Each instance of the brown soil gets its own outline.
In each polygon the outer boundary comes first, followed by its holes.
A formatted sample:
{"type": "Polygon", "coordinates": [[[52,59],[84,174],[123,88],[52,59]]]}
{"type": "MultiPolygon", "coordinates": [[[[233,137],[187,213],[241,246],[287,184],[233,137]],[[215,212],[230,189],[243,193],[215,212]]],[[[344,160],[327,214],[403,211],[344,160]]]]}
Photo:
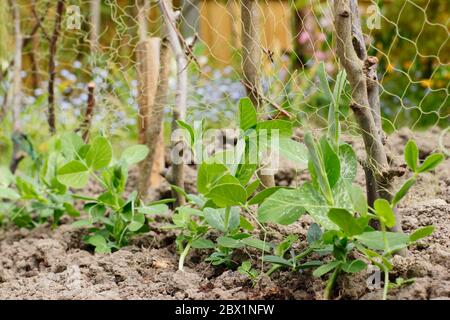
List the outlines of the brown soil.
{"type": "MultiPolygon", "coordinates": [[[[310,271],[292,273],[288,271],[276,272],[271,278],[263,277],[256,285],[237,271],[214,267],[204,262],[205,253],[193,251],[187,258],[185,271],[177,271],[178,258],[174,244],[175,234],[158,229],[158,224],[153,225],[153,231],[134,240],[132,245],[111,254],[95,254],[82,243],[83,230],[75,230],[67,223],[54,230],[45,224],[32,230],[12,228],[0,231],[0,299],[320,299],[325,285],[323,280],[312,277],[310,271]]],[[[398,276],[405,279],[416,278],[413,284],[389,291],[391,299],[450,299],[450,158],[434,172],[423,175],[400,206],[405,231],[410,232],[420,227],[432,224],[436,226],[435,233],[412,247],[407,257],[396,256],[393,260],[394,268],[390,276],[393,282],[398,276]]],[[[334,297],[344,299],[378,299],[382,295],[379,289],[369,290],[366,283],[369,273],[363,273],[353,276],[339,276],[334,297]]],[[[438,131],[414,134],[406,130],[402,130],[389,138],[394,157],[399,157],[408,138],[414,136],[419,145],[421,158],[438,148],[438,131]]],[[[269,240],[280,240],[285,234],[296,233],[303,241],[311,219],[305,216],[291,226],[271,226],[268,236],[269,240]]],[[[277,174],[278,184],[293,185],[305,177],[294,170],[286,170],[277,174]]],[[[258,269],[259,253],[255,251],[238,253],[245,259],[251,258],[258,269]]],[[[167,187],[155,192],[155,196],[168,193],[167,187]]],[[[359,182],[363,183],[362,170],[359,170],[359,182]]],[[[193,191],[196,185],[190,179],[193,191]]]]}

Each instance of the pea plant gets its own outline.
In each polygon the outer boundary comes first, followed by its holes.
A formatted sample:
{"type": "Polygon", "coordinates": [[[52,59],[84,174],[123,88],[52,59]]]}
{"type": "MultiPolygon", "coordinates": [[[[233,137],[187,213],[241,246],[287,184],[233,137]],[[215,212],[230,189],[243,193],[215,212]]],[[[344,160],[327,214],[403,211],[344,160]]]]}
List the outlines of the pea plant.
{"type": "Polygon", "coordinates": [[[30,147],[29,153],[33,159],[33,164],[31,165],[19,175],[13,175],[9,169],[5,167],[0,167],[0,198],[4,200],[1,205],[4,213],[4,223],[11,222],[19,227],[32,228],[41,223],[51,220],[52,226],[55,227],[59,224],[60,218],[66,213],[73,217],[77,217],[81,214],[73,207],[73,199],[67,188],[57,180],[56,173],[57,164],[62,159],[58,154],[63,144],[63,138],[59,137],[55,137],[50,140],[48,148],[48,152],[41,154],[34,153],[34,148],[30,147]]]}
{"type": "MultiPolygon", "coordinates": [[[[408,142],[405,151],[405,160],[409,169],[413,172],[412,178],[408,179],[394,196],[391,203],[384,199],[377,199],[372,209],[368,205],[362,189],[354,183],[357,163],[355,154],[350,145],[344,143],[334,144],[330,143],[329,137],[325,136],[316,141],[311,134],[305,134],[305,141],[309,154],[308,167],[312,182],[306,182],[298,188],[278,190],[264,200],[258,210],[260,222],[289,224],[297,220],[299,216],[306,213],[312,216],[317,225],[312,225],[310,231],[310,246],[306,251],[289,259],[284,259],[284,254],[264,257],[265,261],[270,262],[275,265],[296,268],[296,260],[312,252],[330,253],[332,260],[317,267],[312,275],[320,277],[331,272],[323,296],[330,299],[334,284],[340,272],[353,273],[359,272],[367,267],[367,261],[377,266],[384,271],[385,277],[383,295],[383,299],[387,298],[389,283],[389,271],[393,268],[390,259],[394,253],[431,234],[435,227],[429,226],[416,230],[412,235],[386,231],[396,225],[394,208],[412,186],[420,173],[434,169],[444,158],[442,154],[433,154],[427,157],[422,165],[418,166],[418,153],[416,144],[412,141],[408,142]],[[370,220],[378,220],[382,230],[375,230],[370,225],[370,220]]],[[[278,267],[272,267],[271,272],[278,267]]]]}
{"type": "Polygon", "coordinates": [[[137,193],[133,192],[127,196],[124,195],[128,174],[128,169],[130,165],[140,162],[146,157],[148,150],[145,145],[134,145],[125,149],[120,158],[113,162],[113,152],[110,142],[104,137],[98,136],[89,144],[85,144],[78,134],[69,134],[63,153],[64,161],[59,165],[56,172],[58,182],[65,186],[75,190],[85,188],[91,178],[103,188],[103,192],[96,197],[73,193],[71,196],[84,202],[83,210],[87,212],[88,217],[74,222],[75,227],[85,227],[89,228],[89,234],[85,239],[86,243],[94,246],[96,252],[109,252],[113,249],[117,249],[127,244],[131,236],[137,233],[149,231],[148,221],[153,215],[165,213],[168,209],[165,203],[172,199],[156,202],[146,205],[139,200],[137,193]]]}
{"type": "MultiPolygon", "coordinates": [[[[260,163],[251,161],[253,146],[257,151],[266,150],[275,136],[282,152],[297,160],[305,163],[304,145],[291,139],[292,131],[292,123],[285,120],[268,120],[258,121],[255,108],[249,99],[245,98],[241,100],[239,107],[240,113],[240,135],[237,144],[230,149],[217,152],[212,155],[203,154],[204,150],[195,146],[203,146],[201,138],[198,134],[201,130],[179,120],[179,126],[185,128],[193,151],[202,152],[202,160],[198,168],[197,185],[198,195],[187,194],[182,190],[174,186],[177,191],[183,194],[188,201],[187,205],[177,208],[173,218],[173,224],[168,227],[180,230],[177,240],[177,246],[180,253],[179,269],[183,268],[185,258],[191,248],[204,249],[212,249],[215,251],[206,259],[214,265],[222,264],[229,266],[237,263],[232,260],[232,250],[246,246],[254,247],[267,252],[271,252],[271,245],[264,241],[251,235],[254,228],[252,219],[261,225],[250,207],[259,203],[282,187],[275,187],[267,188],[257,192],[258,188],[262,187],[256,174],[260,167],[260,163]],[[298,150],[297,154],[291,151],[298,150]]],[[[245,264],[240,270],[255,275],[245,264]]]]}

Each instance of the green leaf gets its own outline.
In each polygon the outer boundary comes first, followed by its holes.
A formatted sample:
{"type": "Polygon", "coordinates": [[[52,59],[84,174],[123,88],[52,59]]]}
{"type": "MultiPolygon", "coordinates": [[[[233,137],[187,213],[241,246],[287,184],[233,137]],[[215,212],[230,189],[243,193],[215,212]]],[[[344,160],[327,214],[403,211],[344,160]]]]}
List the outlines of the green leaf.
{"type": "Polygon", "coordinates": [[[435,228],[434,226],[427,226],[414,231],[410,236],[410,241],[413,242],[414,242],[425,237],[429,236],[434,232],[435,228]]]}
{"type": "Polygon", "coordinates": [[[322,237],[323,233],[319,225],[315,223],[312,223],[308,229],[307,236],[307,240],[308,244],[311,244],[315,242],[320,240],[322,237]]]}
{"type": "Polygon", "coordinates": [[[262,251],[269,252],[270,252],[271,247],[270,243],[266,242],[256,238],[250,237],[251,238],[246,238],[241,240],[242,242],[243,243],[248,246],[253,247],[262,251]]]}
{"type": "Polygon", "coordinates": [[[95,170],[99,170],[108,166],[112,159],[112,148],[110,142],[105,138],[101,136],[97,136],[94,140],[89,150],[86,155],[86,162],[88,166],[95,170]]]}
{"type": "Polygon", "coordinates": [[[244,245],[241,241],[234,239],[230,237],[220,237],[218,238],[217,239],[217,243],[221,246],[228,248],[239,248],[244,246],[244,245]]]}
{"type": "Polygon", "coordinates": [[[329,143],[327,139],[324,136],[320,141],[321,148],[323,157],[323,161],[328,182],[331,188],[336,184],[340,176],[341,167],[340,164],[340,160],[338,156],[329,143]]]}
{"type": "Polygon", "coordinates": [[[61,141],[61,151],[66,158],[69,159],[74,159],[76,154],[79,154],[80,149],[84,146],[84,143],[80,135],[77,134],[72,132],[67,132],[62,135],[60,139],[61,141]]]}
{"type": "Polygon", "coordinates": [[[275,130],[277,130],[280,137],[284,136],[291,137],[293,131],[292,130],[292,126],[293,128],[292,122],[286,120],[276,119],[274,120],[268,120],[262,121],[257,124],[256,129],[257,131],[266,130],[268,135],[271,136],[271,133],[275,132],[275,130]]]}
{"type": "Polygon", "coordinates": [[[95,235],[91,236],[86,239],[86,243],[93,245],[95,248],[95,252],[98,253],[109,253],[111,252],[111,248],[107,245],[106,239],[100,235],[95,235]]]}
{"type": "Polygon", "coordinates": [[[238,207],[232,207],[230,210],[228,226],[225,225],[225,214],[226,210],[225,208],[219,209],[209,208],[205,208],[203,212],[205,219],[206,223],[212,227],[224,233],[234,230],[238,228],[240,224],[240,216],[238,207]]]}
{"type": "Polygon", "coordinates": [[[20,195],[14,190],[10,188],[2,187],[0,187],[0,199],[16,200],[20,198],[20,195]]]}
{"type": "Polygon", "coordinates": [[[350,192],[351,200],[353,204],[353,207],[354,211],[364,216],[368,213],[368,206],[366,198],[365,193],[362,188],[358,185],[351,185],[350,188],[350,192]]]}
{"type": "Polygon", "coordinates": [[[239,110],[240,128],[244,131],[245,131],[257,125],[257,114],[254,106],[250,99],[247,96],[246,98],[242,98],[239,103],[239,110]]]}
{"type": "Polygon", "coordinates": [[[57,178],[59,182],[69,187],[77,188],[81,188],[85,187],[88,181],[89,176],[88,169],[85,164],[80,161],[76,160],[72,160],[60,168],[57,173],[58,174],[57,178]]]}
{"type": "MultiPolygon", "coordinates": [[[[372,231],[370,232],[366,232],[355,237],[363,244],[369,248],[375,250],[384,250],[385,246],[383,238],[383,232],[379,231],[372,231]]],[[[388,244],[390,250],[398,250],[407,246],[410,241],[409,235],[403,233],[391,232],[386,232],[386,236],[388,244]]]]}
{"type": "Polygon", "coordinates": [[[244,204],[246,202],[247,194],[245,188],[240,185],[236,184],[232,184],[226,183],[213,187],[210,191],[205,197],[212,199],[216,205],[220,207],[224,207],[244,204]]]}
{"type": "Polygon", "coordinates": [[[169,210],[167,205],[162,203],[160,204],[151,204],[147,206],[142,206],[138,208],[138,211],[143,214],[148,215],[163,215],[167,213],[168,211],[169,210]]]}
{"type": "Polygon", "coordinates": [[[445,158],[443,154],[439,153],[437,153],[435,154],[429,155],[424,161],[421,166],[420,165],[417,171],[419,173],[420,173],[432,170],[438,166],[444,159],[445,158]]]}
{"type": "Polygon", "coordinates": [[[290,137],[280,136],[278,141],[279,143],[279,150],[275,150],[282,156],[288,160],[293,161],[300,168],[306,168],[308,161],[308,150],[304,144],[291,139],[290,137]]]}
{"type": "Polygon", "coordinates": [[[294,222],[303,214],[305,210],[302,206],[298,196],[299,193],[297,189],[279,189],[273,194],[267,198],[261,205],[258,210],[259,215],[258,218],[261,222],[269,222],[278,223],[286,225],[294,222]]]}
{"type": "Polygon", "coordinates": [[[340,174],[343,179],[348,181],[353,182],[356,176],[358,163],[357,160],[356,155],[353,149],[350,145],[346,144],[342,144],[339,146],[340,170],[341,170],[340,174]]]}
{"type": "Polygon", "coordinates": [[[128,226],[128,228],[131,232],[135,232],[142,228],[144,226],[145,222],[145,218],[144,214],[140,213],[135,213],[131,222],[128,226]]]}
{"type": "Polygon", "coordinates": [[[266,262],[284,266],[289,267],[293,267],[293,263],[290,261],[278,256],[270,255],[266,255],[262,257],[263,261],[266,262]]]}
{"type": "Polygon", "coordinates": [[[374,207],[376,215],[380,217],[387,227],[391,228],[395,226],[396,221],[394,212],[391,206],[387,200],[383,199],[376,199],[374,203],[374,207]]]}
{"type": "Polygon", "coordinates": [[[338,208],[331,208],[328,214],[329,219],[339,226],[342,231],[349,237],[352,237],[359,234],[363,233],[364,229],[357,221],[355,217],[348,211],[344,209],[338,208]]]}
{"type": "Polygon", "coordinates": [[[142,161],[147,157],[149,150],[147,146],[140,144],[136,145],[134,145],[127,148],[126,148],[122,154],[121,159],[127,163],[129,165],[138,163],[142,161]]]}
{"type": "Polygon", "coordinates": [[[255,180],[246,186],[247,198],[249,198],[257,189],[260,185],[260,181],[259,180],[255,180]]]}
{"type": "MultiPolygon", "coordinates": [[[[329,182],[327,173],[325,169],[325,165],[320,154],[316,144],[311,134],[307,133],[305,136],[304,140],[309,152],[309,159],[312,164],[311,168],[313,168],[312,172],[312,176],[314,177],[318,184],[322,192],[328,203],[333,203],[333,196],[331,191],[331,187],[329,182]]],[[[330,163],[330,169],[333,167],[330,163]]],[[[330,158],[334,158],[331,155],[330,158]]]]}
{"type": "Polygon", "coordinates": [[[199,167],[198,171],[197,182],[197,186],[198,192],[204,194],[208,193],[210,189],[218,179],[227,173],[229,169],[225,165],[217,163],[202,163],[199,167]]]}
{"type": "Polygon", "coordinates": [[[322,266],[321,266],[315,270],[314,269],[313,276],[316,277],[320,277],[326,274],[342,264],[342,262],[338,260],[334,260],[322,266]]]}
{"type": "Polygon", "coordinates": [[[367,264],[363,261],[358,259],[356,260],[348,261],[342,264],[342,270],[347,273],[353,273],[351,274],[357,273],[367,268],[367,264]]]}
{"type": "Polygon", "coordinates": [[[71,225],[76,228],[87,227],[93,227],[93,225],[91,221],[89,220],[80,220],[73,222],[71,225]]]}
{"type": "Polygon", "coordinates": [[[240,227],[244,229],[249,231],[253,231],[254,229],[253,225],[243,216],[240,216],[240,227]]]}
{"type": "Polygon", "coordinates": [[[392,206],[395,207],[399,202],[404,197],[414,184],[416,182],[416,178],[414,177],[412,177],[406,181],[405,182],[399,190],[394,196],[393,200],[392,201],[392,206]]]}
{"type": "Polygon", "coordinates": [[[192,248],[199,249],[211,249],[215,248],[215,244],[210,240],[204,239],[196,239],[191,243],[192,248]]]}
{"type": "Polygon", "coordinates": [[[190,145],[193,146],[195,141],[195,135],[193,127],[187,123],[181,120],[176,120],[176,122],[179,127],[184,129],[188,132],[189,136],[190,145]]]}
{"type": "Polygon", "coordinates": [[[284,187],[278,186],[274,186],[276,187],[271,187],[263,190],[257,194],[252,198],[248,201],[248,205],[250,205],[261,204],[265,199],[284,187]]]}
{"type": "Polygon", "coordinates": [[[319,84],[320,88],[328,99],[334,104],[334,97],[329,85],[327,72],[326,71],[324,62],[322,61],[319,66],[317,70],[317,74],[319,79],[319,84]]]}
{"type": "Polygon", "coordinates": [[[417,146],[414,140],[409,140],[405,147],[405,150],[404,155],[405,161],[409,168],[414,172],[416,172],[417,168],[419,153],[418,147],[417,146]]]}

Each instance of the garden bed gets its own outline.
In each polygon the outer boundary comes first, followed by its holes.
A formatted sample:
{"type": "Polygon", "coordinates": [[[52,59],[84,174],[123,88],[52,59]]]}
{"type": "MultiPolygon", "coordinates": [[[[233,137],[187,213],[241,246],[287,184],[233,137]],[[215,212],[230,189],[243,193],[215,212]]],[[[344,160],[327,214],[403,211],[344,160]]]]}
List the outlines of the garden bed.
{"type": "MultiPolygon", "coordinates": [[[[75,229],[70,224],[72,220],[64,218],[59,228],[53,230],[47,223],[32,230],[20,229],[13,227],[0,231],[0,299],[320,299],[325,285],[324,279],[313,277],[310,271],[292,273],[288,271],[275,272],[271,278],[264,276],[255,284],[237,271],[212,266],[204,261],[206,254],[194,250],[186,259],[184,271],[178,271],[178,256],[174,245],[175,233],[160,228],[166,221],[162,218],[153,223],[152,231],[133,240],[131,245],[110,254],[96,254],[82,241],[83,229],[75,229]]],[[[403,216],[403,228],[408,233],[420,227],[432,224],[437,228],[432,236],[421,240],[410,248],[408,257],[397,256],[393,258],[394,269],[391,273],[391,282],[400,276],[404,279],[416,278],[413,283],[390,291],[389,299],[450,299],[450,159],[446,159],[437,170],[423,175],[400,205],[399,210],[403,216]]],[[[381,297],[381,289],[370,290],[366,283],[369,274],[365,271],[353,276],[339,275],[334,297],[340,299],[376,299],[381,297]]],[[[388,138],[393,148],[393,155],[400,157],[408,138],[413,137],[419,145],[420,159],[437,149],[440,134],[438,130],[414,134],[407,130],[401,130],[388,138]]],[[[287,234],[298,234],[302,243],[305,238],[308,227],[312,220],[304,215],[299,221],[286,227],[271,225],[267,235],[269,240],[278,239],[287,234]]],[[[235,253],[252,259],[255,268],[260,269],[260,252],[249,250],[235,253]]],[[[296,184],[289,170],[278,174],[280,184],[296,184]]],[[[363,184],[362,171],[359,167],[358,182],[363,184]]]]}

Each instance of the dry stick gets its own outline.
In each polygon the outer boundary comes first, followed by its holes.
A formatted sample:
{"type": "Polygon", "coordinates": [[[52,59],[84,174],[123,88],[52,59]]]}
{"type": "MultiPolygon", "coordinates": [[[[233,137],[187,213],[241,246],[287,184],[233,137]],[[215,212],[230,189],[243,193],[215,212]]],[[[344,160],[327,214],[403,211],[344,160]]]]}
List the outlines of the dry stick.
{"type": "MultiPolygon", "coordinates": [[[[173,114],[172,132],[179,127],[176,122],[178,120],[185,120],[187,104],[187,90],[188,78],[187,69],[188,61],[180,40],[178,36],[176,21],[179,14],[175,14],[172,7],[172,3],[166,0],[160,0],[159,2],[169,42],[176,60],[177,68],[177,79],[175,103],[176,103],[173,114]]],[[[171,149],[179,154],[172,154],[179,159],[172,159],[172,179],[171,183],[176,186],[184,189],[184,175],[183,152],[183,141],[173,141],[171,149]]],[[[175,206],[183,205],[185,201],[184,197],[178,192],[174,192],[174,196],[176,200],[175,206]]]]}
{"type": "Polygon", "coordinates": [[[83,141],[87,144],[89,141],[89,136],[92,120],[92,118],[95,106],[95,97],[94,93],[95,89],[95,83],[91,82],[88,85],[88,97],[87,106],[82,126],[83,133],[82,134],[83,141]]]}
{"type": "Polygon", "coordinates": [[[13,135],[12,139],[13,143],[13,149],[12,158],[10,164],[10,168],[11,172],[15,172],[19,163],[24,158],[19,152],[20,148],[21,132],[20,112],[21,106],[21,93],[22,87],[21,74],[20,76],[22,65],[22,37],[20,25],[20,12],[17,4],[15,0],[11,0],[10,3],[12,7],[13,13],[14,26],[15,44],[14,61],[13,82],[11,99],[13,126],[13,135]]]}
{"type": "MultiPolygon", "coordinates": [[[[374,201],[374,197],[382,197],[389,201],[391,200],[391,181],[393,177],[393,172],[389,166],[381,135],[381,123],[379,109],[379,97],[375,97],[377,91],[371,82],[368,84],[367,78],[369,70],[373,78],[374,71],[367,68],[367,65],[371,63],[367,55],[363,39],[358,13],[357,0],[336,0],[334,4],[334,14],[336,34],[337,54],[343,67],[346,70],[348,79],[352,89],[352,100],[351,107],[361,130],[367,156],[367,164],[368,168],[366,169],[367,189],[369,201],[374,201]]],[[[400,216],[396,216],[397,223],[393,230],[396,231],[401,231],[400,216]]]]}
{"type": "MultiPolygon", "coordinates": [[[[168,83],[170,71],[170,52],[169,45],[166,39],[160,40],[159,61],[159,73],[157,87],[153,106],[150,110],[150,114],[149,116],[152,120],[147,129],[146,135],[147,147],[150,149],[146,159],[142,162],[141,171],[141,178],[139,184],[139,193],[141,199],[147,199],[149,189],[153,182],[151,178],[152,171],[156,174],[160,174],[161,165],[164,165],[164,152],[158,154],[158,144],[153,142],[161,138],[162,131],[163,115],[164,108],[167,104],[168,96],[168,83]],[[160,166],[157,166],[158,158],[162,157],[162,162],[160,166]]],[[[162,144],[162,151],[165,151],[162,144]]]]}
{"type": "Polygon", "coordinates": [[[99,45],[99,41],[100,19],[100,9],[101,1],[99,0],[91,0],[90,5],[90,27],[91,25],[90,34],[90,40],[91,52],[96,52],[98,49],[99,45]]]}
{"type": "Polygon", "coordinates": [[[62,19],[64,7],[64,0],[58,0],[56,12],[55,24],[52,36],[50,40],[49,53],[49,58],[48,71],[49,75],[48,90],[48,122],[50,130],[52,134],[56,133],[55,114],[54,88],[54,83],[56,74],[55,67],[55,63],[57,47],[57,42],[60,34],[61,28],[62,19]]]}
{"type": "Polygon", "coordinates": [[[166,86],[170,62],[166,61],[169,55],[169,51],[165,43],[160,53],[160,38],[153,37],[145,41],[138,43],[137,47],[138,67],[138,76],[140,80],[139,107],[139,141],[146,144],[150,151],[146,159],[140,165],[139,192],[141,198],[145,200],[148,196],[149,187],[160,185],[162,179],[160,174],[164,165],[164,147],[161,134],[162,122],[162,111],[163,107],[154,105],[161,102],[155,100],[157,93],[165,97],[167,96],[167,92],[166,86]],[[161,73],[160,77],[163,77],[158,85],[158,74],[161,73]],[[160,67],[160,61],[168,64],[160,67]],[[162,82],[164,89],[159,88],[162,82]],[[165,90],[162,94],[159,90],[165,90]],[[159,110],[154,110],[159,107],[159,110]]]}
{"type": "MultiPolygon", "coordinates": [[[[260,28],[259,17],[257,9],[257,1],[251,0],[242,0],[241,5],[242,37],[242,56],[243,82],[246,88],[249,97],[258,111],[261,111],[263,104],[263,100],[260,93],[261,91],[259,74],[261,67],[261,47],[259,39],[260,35],[260,28]]],[[[264,188],[273,187],[275,184],[274,174],[264,175],[259,170],[258,175],[264,188]]]]}

